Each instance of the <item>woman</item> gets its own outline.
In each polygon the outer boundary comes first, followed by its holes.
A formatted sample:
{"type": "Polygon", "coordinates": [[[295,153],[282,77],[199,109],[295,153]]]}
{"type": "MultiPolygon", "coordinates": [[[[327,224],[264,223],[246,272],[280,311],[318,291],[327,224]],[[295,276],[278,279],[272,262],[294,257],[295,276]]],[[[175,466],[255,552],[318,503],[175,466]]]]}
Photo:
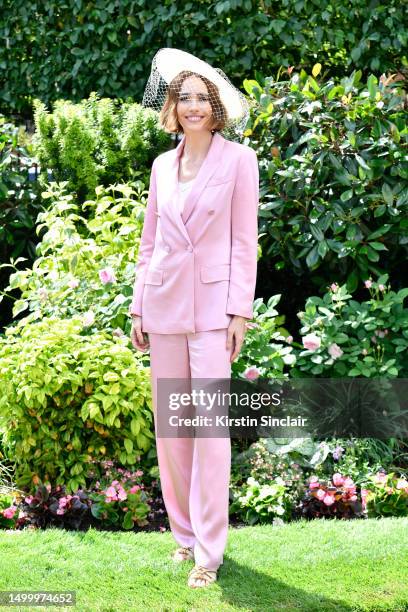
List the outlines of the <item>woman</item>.
{"type": "Polygon", "coordinates": [[[140,351],[150,350],[151,380],[158,459],[162,491],[173,535],[180,546],[173,555],[174,561],[195,560],[195,566],[189,575],[188,585],[194,588],[208,585],[216,580],[218,567],[222,564],[228,531],[229,487],[231,459],[230,437],[171,438],[158,436],[158,419],[164,412],[164,405],[158,401],[159,389],[158,379],[180,379],[182,387],[196,378],[227,379],[231,378],[231,362],[237,358],[244,339],[247,319],[251,319],[256,280],[257,250],[258,167],[256,154],[250,147],[224,138],[220,132],[246,123],[248,107],[241,93],[233,87],[223,73],[187,53],[174,49],[161,49],[155,56],[144,99],[151,107],[158,78],[168,84],[164,99],[159,103],[161,124],[166,131],[184,133],[177,148],[159,155],[153,162],[144,224],[139,250],[131,311],[132,319],[132,345],[140,351]]]}

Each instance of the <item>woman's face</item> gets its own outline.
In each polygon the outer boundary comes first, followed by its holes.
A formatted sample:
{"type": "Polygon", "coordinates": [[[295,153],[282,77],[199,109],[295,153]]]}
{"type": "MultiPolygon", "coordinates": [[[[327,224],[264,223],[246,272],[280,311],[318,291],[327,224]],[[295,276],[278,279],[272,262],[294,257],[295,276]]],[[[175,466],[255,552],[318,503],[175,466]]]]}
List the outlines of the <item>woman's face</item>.
{"type": "Polygon", "coordinates": [[[212,115],[212,108],[210,103],[209,94],[206,84],[198,77],[192,76],[185,79],[181,86],[179,94],[179,100],[176,107],[178,120],[183,128],[184,132],[196,132],[204,130],[210,130],[211,119],[212,115]]]}

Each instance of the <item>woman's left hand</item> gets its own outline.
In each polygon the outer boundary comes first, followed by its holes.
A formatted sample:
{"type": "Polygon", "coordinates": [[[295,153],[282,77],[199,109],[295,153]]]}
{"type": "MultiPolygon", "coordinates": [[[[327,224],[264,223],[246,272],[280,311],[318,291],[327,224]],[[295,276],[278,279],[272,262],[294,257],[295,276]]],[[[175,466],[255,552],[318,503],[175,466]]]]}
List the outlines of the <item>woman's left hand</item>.
{"type": "Polygon", "coordinates": [[[246,318],[238,315],[234,315],[231,320],[227,332],[227,342],[226,346],[227,350],[231,350],[233,347],[233,351],[230,357],[230,362],[233,362],[239,354],[245,337],[246,329],[246,318]]]}

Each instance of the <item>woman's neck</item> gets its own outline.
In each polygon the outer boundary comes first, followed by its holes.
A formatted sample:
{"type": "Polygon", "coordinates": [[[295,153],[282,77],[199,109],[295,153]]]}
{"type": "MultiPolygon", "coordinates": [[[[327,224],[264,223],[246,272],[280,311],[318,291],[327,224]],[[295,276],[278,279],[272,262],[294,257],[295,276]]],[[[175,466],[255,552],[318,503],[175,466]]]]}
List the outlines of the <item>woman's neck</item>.
{"type": "Polygon", "coordinates": [[[212,141],[213,135],[209,130],[205,132],[189,133],[185,133],[185,142],[183,152],[184,161],[192,165],[199,163],[205,158],[212,141]]]}

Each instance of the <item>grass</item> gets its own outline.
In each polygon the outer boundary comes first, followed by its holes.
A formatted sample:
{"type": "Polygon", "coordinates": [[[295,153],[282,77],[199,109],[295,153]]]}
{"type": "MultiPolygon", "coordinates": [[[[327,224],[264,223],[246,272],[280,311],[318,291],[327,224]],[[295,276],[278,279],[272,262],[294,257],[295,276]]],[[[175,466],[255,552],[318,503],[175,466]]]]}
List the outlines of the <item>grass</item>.
{"type": "MultiPolygon", "coordinates": [[[[227,547],[217,583],[208,588],[192,590],[186,584],[188,571],[193,567],[192,561],[175,564],[168,558],[176,546],[171,533],[100,532],[92,529],[87,532],[69,532],[53,528],[43,531],[0,531],[0,590],[76,590],[76,606],[61,608],[66,610],[127,612],[202,611],[208,612],[230,610],[267,612],[271,611],[338,612],[343,611],[408,612],[408,518],[389,518],[379,520],[327,520],[301,521],[274,527],[265,525],[238,529],[230,528],[227,547]]],[[[12,606],[3,610],[37,611],[42,608],[12,606]]]]}

